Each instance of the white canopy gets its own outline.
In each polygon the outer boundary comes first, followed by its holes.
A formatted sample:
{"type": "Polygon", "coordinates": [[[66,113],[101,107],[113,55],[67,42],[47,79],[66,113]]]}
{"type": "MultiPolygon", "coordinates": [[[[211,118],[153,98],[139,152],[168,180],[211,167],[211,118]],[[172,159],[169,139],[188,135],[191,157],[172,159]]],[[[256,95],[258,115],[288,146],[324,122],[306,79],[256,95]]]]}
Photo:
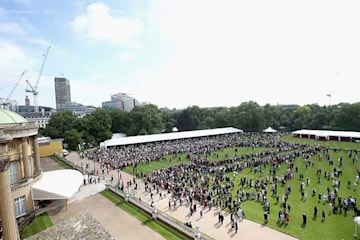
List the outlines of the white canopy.
{"type": "Polygon", "coordinates": [[[160,141],[164,141],[182,139],[209,136],[226,134],[243,133],[243,130],[231,127],[221,128],[201,130],[187,131],[179,132],[175,132],[159,134],[155,134],[139,136],[131,136],[107,140],[99,144],[102,147],[106,147],[126,145],[144,143],[160,141]]]}
{"type": "Polygon", "coordinates": [[[59,170],[44,172],[42,178],[32,186],[32,190],[33,200],[48,200],[67,199],[71,198],[79,189],[83,182],[84,177],[83,177],[82,173],[76,170],[65,169],[59,170]]]}
{"type": "Polygon", "coordinates": [[[262,131],[268,133],[274,133],[278,131],[270,127],[269,127],[264,130],[262,131]]]}
{"type": "Polygon", "coordinates": [[[355,227],[355,232],[354,235],[356,239],[357,237],[357,225],[360,225],[360,216],[356,216],[358,217],[354,217],[355,227]]]}
{"type": "Polygon", "coordinates": [[[300,130],[294,131],[293,130],[292,135],[313,135],[321,137],[333,137],[352,138],[359,139],[360,137],[360,132],[348,131],[340,131],[322,130],[314,130],[302,129],[300,130]]]}

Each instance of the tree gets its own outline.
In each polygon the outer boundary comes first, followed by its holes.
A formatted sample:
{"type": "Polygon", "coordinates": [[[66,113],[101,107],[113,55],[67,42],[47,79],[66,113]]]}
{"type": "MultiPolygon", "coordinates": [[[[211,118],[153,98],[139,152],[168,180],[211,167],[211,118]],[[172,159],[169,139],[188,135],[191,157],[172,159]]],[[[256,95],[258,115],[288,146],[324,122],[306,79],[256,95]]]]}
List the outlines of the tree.
{"type": "Polygon", "coordinates": [[[107,139],[111,138],[112,134],[111,129],[111,125],[112,125],[110,113],[106,110],[98,108],[94,111],[94,112],[84,117],[83,120],[85,123],[87,131],[86,134],[90,136],[93,136],[93,139],[95,139],[95,143],[99,144],[101,142],[107,139]]]}
{"type": "Polygon", "coordinates": [[[229,108],[224,107],[220,108],[214,109],[214,124],[216,128],[229,127],[234,125],[231,124],[230,117],[230,112],[229,108]]]}
{"type": "Polygon", "coordinates": [[[70,129],[64,133],[64,142],[68,144],[68,149],[73,150],[75,150],[74,151],[78,149],[78,145],[82,143],[82,134],[80,133],[75,129],[70,129]]]}
{"type": "Polygon", "coordinates": [[[196,126],[194,120],[191,115],[188,109],[185,109],[178,115],[177,120],[177,126],[179,131],[186,131],[195,130],[196,128],[196,126]]]}
{"type": "Polygon", "coordinates": [[[310,123],[312,119],[312,115],[311,108],[308,106],[299,106],[301,107],[297,107],[294,111],[294,115],[295,119],[294,118],[293,128],[296,129],[301,129],[308,128],[310,123]]]}
{"type": "Polygon", "coordinates": [[[173,129],[176,125],[175,115],[175,111],[172,111],[166,108],[162,108],[164,109],[160,109],[160,110],[162,117],[162,122],[164,126],[163,132],[170,133],[168,132],[172,132],[173,129]]]}
{"type": "Polygon", "coordinates": [[[145,130],[146,133],[151,134],[161,133],[164,128],[164,125],[162,119],[162,114],[156,105],[150,104],[145,105],[137,106],[130,111],[129,118],[130,125],[128,130],[127,133],[129,135],[138,135],[140,132],[144,133],[145,132],[141,130],[145,130]]]}
{"type": "Polygon", "coordinates": [[[266,104],[264,107],[264,116],[265,126],[270,126],[277,129],[278,128],[280,127],[280,114],[281,112],[278,106],[273,106],[269,104],[266,104]]]}
{"type": "Polygon", "coordinates": [[[111,127],[111,131],[114,133],[126,133],[128,130],[130,124],[129,119],[129,112],[122,111],[118,110],[120,109],[110,110],[110,115],[112,124],[111,127]]]}
{"type": "Polygon", "coordinates": [[[335,116],[334,122],[337,127],[342,130],[360,131],[360,103],[356,103],[352,104],[341,104],[335,116]]]}
{"type": "Polygon", "coordinates": [[[265,123],[264,119],[264,115],[263,108],[259,106],[256,102],[250,101],[251,102],[246,102],[241,104],[240,106],[233,108],[231,108],[231,117],[234,121],[234,126],[243,130],[252,132],[257,131],[262,131],[264,128],[265,123]]]}
{"type": "Polygon", "coordinates": [[[47,126],[43,131],[43,134],[54,139],[59,138],[64,138],[64,133],[67,131],[75,128],[76,124],[77,117],[71,112],[73,111],[63,111],[52,115],[47,126]]]}

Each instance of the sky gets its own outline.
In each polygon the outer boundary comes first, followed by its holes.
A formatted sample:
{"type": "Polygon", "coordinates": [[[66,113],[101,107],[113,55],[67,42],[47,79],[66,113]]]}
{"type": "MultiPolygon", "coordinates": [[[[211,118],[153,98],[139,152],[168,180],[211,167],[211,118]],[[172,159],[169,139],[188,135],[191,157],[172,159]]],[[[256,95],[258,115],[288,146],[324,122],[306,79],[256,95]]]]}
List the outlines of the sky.
{"type": "Polygon", "coordinates": [[[101,102],[109,101],[112,94],[122,92],[130,94],[141,102],[147,102],[163,107],[180,109],[195,105],[200,107],[237,106],[244,102],[255,101],[260,105],[271,104],[316,104],[323,105],[359,102],[360,56],[360,16],[358,12],[360,4],[359,0],[305,0],[301,1],[283,0],[170,0],[117,0],[109,1],[63,0],[59,1],[37,0],[0,0],[0,97],[7,98],[23,71],[27,70],[11,97],[23,105],[26,94],[33,101],[32,96],[25,92],[27,79],[34,86],[43,63],[46,49],[50,48],[37,89],[39,105],[55,107],[54,77],[65,77],[70,80],[72,100],[85,105],[101,106],[101,102]]]}

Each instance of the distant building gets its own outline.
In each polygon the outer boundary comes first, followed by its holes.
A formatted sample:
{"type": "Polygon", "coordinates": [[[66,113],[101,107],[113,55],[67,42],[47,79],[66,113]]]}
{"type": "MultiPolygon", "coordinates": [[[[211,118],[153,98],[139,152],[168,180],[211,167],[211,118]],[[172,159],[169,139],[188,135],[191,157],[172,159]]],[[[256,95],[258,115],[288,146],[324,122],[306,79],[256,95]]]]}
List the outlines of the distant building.
{"type": "Polygon", "coordinates": [[[18,113],[30,122],[35,123],[36,125],[39,129],[43,129],[46,127],[50,120],[52,113],[53,112],[49,111],[45,112],[44,109],[41,109],[41,112],[26,112],[18,113]]]}
{"type": "Polygon", "coordinates": [[[64,104],[70,103],[71,101],[71,97],[70,84],[69,80],[65,78],[61,78],[55,77],[54,81],[55,85],[55,89],[56,105],[56,109],[60,111],[60,107],[64,104]]]}
{"type": "Polygon", "coordinates": [[[25,99],[25,106],[30,106],[30,100],[28,96],[26,96],[25,99]]]}
{"type": "Polygon", "coordinates": [[[102,108],[107,109],[118,109],[122,111],[130,111],[136,106],[141,105],[139,101],[125,93],[119,93],[111,96],[111,101],[102,102],[102,108]]]}
{"type": "Polygon", "coordinates": [[[81,117],[90,114],[96,110],[96,108],[91,106],[86,106],[79,103],[73,102],[69,102],[67,103],[66,103],[59,105],[58,111],[64,111],[69,110],[79,117],[81,117]]]}
{"type": "Polygon", "coordinates": [[[56,113],[56,110],[53,108],[45,106],[39,106],[40,112],[35,112],[35,106],[27,105],[19,105],[16,112],[25,118],[29,122],[31,122],[36,124],[38,128],[45,128],[49,122],[50,119],[52,114],[56,113]]]}
{"type": "Polygon", "coordinates": [[[0,109],[8,110],[13,111],[17,111],[18,103],[16,100],[7,100],[4,98],[0,98],[0,109]]]}

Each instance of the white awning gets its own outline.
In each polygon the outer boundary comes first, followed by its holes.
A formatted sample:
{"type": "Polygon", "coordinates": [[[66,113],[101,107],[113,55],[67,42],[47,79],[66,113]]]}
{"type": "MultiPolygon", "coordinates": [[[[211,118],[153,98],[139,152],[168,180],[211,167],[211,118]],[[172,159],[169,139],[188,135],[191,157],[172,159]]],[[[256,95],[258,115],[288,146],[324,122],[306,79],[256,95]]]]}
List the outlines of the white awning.
{"type": "Polygon", "coordinates": [[[268,133],[274,133],[278,131],[270,127],[267,128],[262,131],[268,133]]]}
{"type": "Polygon", "coordinates": [[[354,217],[354,222],[359,225],[360,225],[360,216],[356,216],[358,217],[354,217]]]}
{"type": "Polygon", "coordinates": [[[119,138],[111,139],[105,141],[99,144],[102,147],[108,147],[126,145],[144,143],[160,141],[165,141],[181,139],[200,137],[228,134],[243,133],[243,130],[231,127],[224,128],[208,129],[203,130],[185,131],[179,132],[175,132],[159,134],[154,134],[138,136],[131,136],[119,138]]]}
{"type": "Polygon", "coordinates": [[[67,199],[71,198],[79,189],[83,182],[84,177],[82,173],[76,170],[62,169],[64,170],[59,170],[44,172],[42,178],[32,186],[32,190],[33,200],[48,200],[67,199]]]}

